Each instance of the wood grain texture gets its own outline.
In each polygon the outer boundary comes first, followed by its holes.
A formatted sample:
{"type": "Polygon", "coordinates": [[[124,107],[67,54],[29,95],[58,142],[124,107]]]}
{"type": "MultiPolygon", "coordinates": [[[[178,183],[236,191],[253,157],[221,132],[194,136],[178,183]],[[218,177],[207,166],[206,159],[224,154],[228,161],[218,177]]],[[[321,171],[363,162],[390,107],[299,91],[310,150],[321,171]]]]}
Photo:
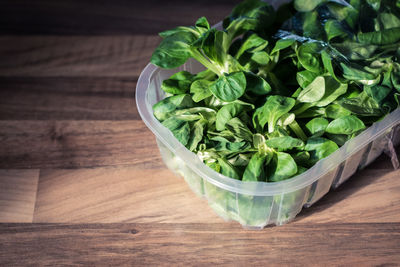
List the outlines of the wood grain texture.
{"type": "Polygon", "coordinates": [[[36,1],[22,0],[13,0],[2,3],[0,11],[0,34],[31,34],[84,35],[88,34],[92,35],[139,34],[156,34],[161,31],[181,25],[193,25],[197,18],[206,15],[211,24],[218,22],[230,13],[233,6],[241,0],[198,0],[194,1],[176,0],[162,1],[158,0],[136,1],[121,0],[107,1],[103,0],[94,2],[89,0],[76,1],[72,0],[56,1],[40,0],[36,1]]]}
{"type": "MultiPolygon", "coordinates": [[[[169,171],[165,169],[155,170],[144,170],[139,167],[124,167],[126,168],[63,170],[43,170],[40,177],[34,218],[34,222],[85,223],[136,222],[205,223],[209,222],[220,221],[211,209],[193,193],[182,179],[178,179],[169,171]]],[[[329,193],[319,202],[309,209],[304,209],[295,220],[303,223],[348,222],[400,222],[400,170],[379,169],[379,164],[375,164],[351,177],[349,181],[337,190],[329,193]]]]}
{"type": "Polygon", "coordinates": [[[32,222],[38,182],[39,174],[39,170],[4,170],[0,169],[0,222],[32,222]]]}
{"type": "Polygon", "coordinates": [[[296,220],[305,223],[345,222],[400,222],[400,170],[380,169],[380,165],[377,161],[367,168],[357,173],[352,177],[338,189],[329,193],[313,206],[308,209],[304,209],[302,213],[298,216],[296,220]]]}
{"type": "Polygon", "coordinates": [[[52,1],[4,0],[0,5],[0,222],[37,222],[26,224],[0,223],[0,266],[44,266],[73,265],[89,266],[150,265],[234,265],[238,266],[291,265],[343,265],[350,266],[380,265],[395,266],[400,262],[399,171],[393,171],[387,157],[382,156],[374,163],[310,208],[304,210],[295,221],[280,227],[268,227],[260,231],[245,230],[237,222],[225,222],[214,214],[206,202],[195,196],[183,180],[176,177],[165,168],[152,134],[138,117],[133,95],[139,74],[147,64],[154,49],[161,40],[156,33],[180,25],[191,25],[200,16],[207,15],[212,24],[222,19],[239,0],[191,1],[180,0],[162,1],[158,0],[136,1],[122,0],[108,1],[72,0],[52,1]]]}
{"type": "Polygon", "coordinates": [[[0,36],[0,76],[35,77],[105,77],[121,77],[136,78],[149,61],[154,48],[159,44],[161,38],[154,35],[150,36],[136,35],[131,36],[28,36],[0,36]]]}
{"type": "Polygon", "coordinates": [[[104,168],[69,170],[42,170],[39,183],[34,222],[88,223],[93,222],[99,222],[108,223],[112,222],[169,223],[200,223],[219,222],[225,222],[215,214],[205,201],[198,198],[189,188],[183,179],[177,177],[171,172],[165,168],[159,169],[144,169],[140,167],[116,168],[104,168]]]}
{"type": "Polygon", "coordinates": [[[280,227],[267,228],[262,231],[248,231],[233,223],[219,224],[150,224],[104,224],[74,225],[40,224],[0,224],[0,264],[5,266],[10,265],[34,265],[38,263],[42,265],[82,265],[86,266],[123,265],[148,265],[155,266],[177,265],[181,266],[196,265],[262,266],[269,265],[325,266],[330,265],[357,266],[396,266],[400,261],[400,223],[332,224],[304,224],[294,223],[280,227]]]}
{"type": "Polygon", "coordinates": [[[135,100],[136,78],[116,78],[98,77],[94,78],[78,77],[33,77],[29,78],[21,77],[0,77],[0,120],[129,120],[140,119],[136,106],[135,100]]]}
{"type": "Polygon", "coordinates": [[[133,165],[138,164],[145,168],[156,168],[164,167],[155,141],[154,135],[147,128],[142,121],[135,120],[123,121],[78,121],[74,120],[68,121],[3,121],[0,124],[0,168],[70,168],[87,167],[133,165]]]}

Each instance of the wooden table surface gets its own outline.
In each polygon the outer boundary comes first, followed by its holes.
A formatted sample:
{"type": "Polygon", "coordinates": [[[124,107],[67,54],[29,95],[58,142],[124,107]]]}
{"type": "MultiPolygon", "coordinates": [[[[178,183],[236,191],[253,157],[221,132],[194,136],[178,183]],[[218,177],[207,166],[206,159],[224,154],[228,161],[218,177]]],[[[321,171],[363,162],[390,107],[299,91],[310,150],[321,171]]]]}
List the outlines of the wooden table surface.
{"type": "Polygon", "coordinates": [[[268,227],[260,231],[244,230],[238,223],[222,221],[208,206],[205,200],[199,199],[182,179],[176,177],[164,166],[153,136],[141,120],[136,109],[134,96],[137,79],[160,40],[157,32],[179,25],[191,25],[198,16],[206,15],[213,24],[222,19],[238,1],[218,0],[194,1],[177,0],[169,1],[51,1],[1,0],[0,15],[0,266],[45,265],[149,265],[202,265],[215,264],[238,265],[277,265],[282,264],[309,265],[393,265],[400,264],[400,171],[392,168],[388,157],[383,155],[374,163],[357,174],[335,191],[331,192],[311,208],[303,210],[293,222],[279,227],[268,227]]]}

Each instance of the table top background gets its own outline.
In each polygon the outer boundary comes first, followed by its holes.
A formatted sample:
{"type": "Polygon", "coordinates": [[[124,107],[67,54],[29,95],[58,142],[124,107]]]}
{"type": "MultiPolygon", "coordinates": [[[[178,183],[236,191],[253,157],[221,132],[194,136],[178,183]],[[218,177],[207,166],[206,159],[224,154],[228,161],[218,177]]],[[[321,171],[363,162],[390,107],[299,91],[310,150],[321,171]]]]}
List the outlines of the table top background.
{"type": "Polygon", "coordinates": [[[157,32],[180,25],[191,25],[198,17],[206,15],[212,24],[221,21],[238,1],[219,0],[195,1],[176,0],[168,1],[149,0],[145,1],[51,1],[1,0],[0,17],[0,266],[72,264],[89,265],[175,264],[179,265],[224,264],[234,265],[257,264],[383,264],[394,265],[400,263],[400,171],[392,168],[389,158],[383,155],[336,190],[327,195],[311,208],[303,210],[293,222],[279,227],[268,227],[260,231],[245,230],[237,223],[224,221],[215,214],[203,199],[199,199],[189,188],[183,180],[173,175],[163,164],[153,136],[141,120],[136,109],[134,96],[137,79],[160,40],[157,32]]]}

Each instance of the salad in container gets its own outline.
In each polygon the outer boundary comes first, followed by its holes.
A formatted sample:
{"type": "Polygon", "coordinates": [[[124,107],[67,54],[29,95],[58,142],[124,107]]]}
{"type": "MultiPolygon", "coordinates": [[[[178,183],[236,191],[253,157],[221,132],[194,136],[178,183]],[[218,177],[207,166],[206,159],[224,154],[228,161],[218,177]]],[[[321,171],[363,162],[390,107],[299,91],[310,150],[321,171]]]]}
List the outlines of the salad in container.
{"type": "Polygon", "coordinates": [[[399,165],[394,148],[400,140],[400,0],[295,0],[276,7],[259,0],[245,0],[232,9],[232,13],[212,28],[205,17],[201,17],[191,26],[181,26],[159,33],[163,39],[152,55],[151,62],[143,71],[137,84],[136,99],[139,112],[144,122],[155,135],[164,162],[172,171],[182,176],[195,193],[205,198],[216,213],[225,219],[237,221],[245,227],[259,229],[270,224],[281,225],[290,221],[305,207],[311,206],[331,189],[340,185],[359,169],[364,168],[384,152],[390,154],[394,168],[399,165]]]}

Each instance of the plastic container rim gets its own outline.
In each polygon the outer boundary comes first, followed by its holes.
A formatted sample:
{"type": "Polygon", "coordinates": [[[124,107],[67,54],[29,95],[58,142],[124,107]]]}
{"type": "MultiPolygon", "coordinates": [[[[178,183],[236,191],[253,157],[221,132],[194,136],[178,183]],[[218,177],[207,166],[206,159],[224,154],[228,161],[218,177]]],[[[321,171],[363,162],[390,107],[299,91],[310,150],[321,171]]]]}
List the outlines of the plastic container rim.
{"type": "Polygon", "coordinates": [[[400,107],[390,113],[381,121],[375,123],[360,134],[347,142],[341,147],[329,156],[319,161],[312,167],[303,173],[283,181],[270,183],[266,182],[244,182],[240,180],[236,180],[216,172],[204,164],[197,155],[187,149],[174,137],[170,131],[163,126],[153,115],[152,108],[147,105],[146,98],[151,78],[154,72],[161,69],[154,65],[149,63],[140,74],[136,88],[136,104],[140,115],[146,125],[160,141],[181,159],[185,159],[185,163],[198,175],[212,184],[219,187],[232,192],[237,193],[255,196],[270,196],[288,193],[301,189],[311,184],[331,171],[352,155],[356,153],[380,135],[399,123],[395,118],[400,118],[400,107]],[[358,148],[351,151],[345,151],[349,144],[358,148]],[[368,136],[368,132],[377,129],[373,135],[368,136]],[[333,159],[340,158],[340,163],[333,159]],[[319,172],[322,166],[323,170],[319,172]]]}

